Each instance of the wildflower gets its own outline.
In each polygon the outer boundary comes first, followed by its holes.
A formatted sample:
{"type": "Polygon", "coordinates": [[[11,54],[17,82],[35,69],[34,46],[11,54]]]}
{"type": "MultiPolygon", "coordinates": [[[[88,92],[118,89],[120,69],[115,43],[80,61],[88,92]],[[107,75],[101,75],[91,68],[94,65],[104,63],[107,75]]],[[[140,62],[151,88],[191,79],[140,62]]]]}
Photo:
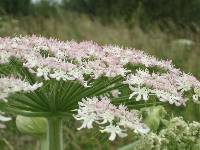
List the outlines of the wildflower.
{"type": "Polygon", "coordinates": [[[31,86],[28,82],[20,80],[21,79],[17,79],[13,77],[2,77],[1,79],[0,77],[0,82],[1,86],[0,91],[0,99],[4,99],[10,95],[10,94],[14,94],[13,93],[22,91],[27,92],[33,91],[39,88],[44,84],[40,83],[36,83],[32,85],[31,86]]]}
{"type": "Polygon", "coordinates": [[[77,115],[74,115],[74,118],[78,120],[82,120],[83,121],[82,126],[78,128],[79,130],[83,128],[91,128],[93,127],[93,123],[95,123],[100,126],[101,130],[99,131],[104,132],[106,132],[111,134],[109,140],[114,140],[116,137],[117,134],[120,137],[124,137],[128,134],[124,133],[127,129],[128,129],[132,130],[137,133],[141,134],[145,134],[149,132],[149,128],[144,124],[141,121],[141,119],[136,111],[128,111],[127,107],[123,105],[119,105],[118,107],[111,104],[109,98],[107,97],[101,97],[100,101],[96,96],[92,98],[83,99],[79,104],[79,107],[77,111],[77,115]]]}
{"type": "Polygon", "coordinates": [[[158,99],[162,102],[166,102],[167,101],[171,104],[175,104],[176,106],[185,105],[186,99],[183,99],[181,95],[178,95],[172,94],[168,92],[166,92],[162,90],[152,90],[152,93],[156,95],[158,99]]]}
{"type": "Polygon", "coordinates": [[[180,78],[177,78],[176,81],[177,87],[178,85],[177,89],[181,91],[181,93],[183,93],[187,91],[191,90],[192,86],[193,81],[192,83],[190,79],[191,79],[191,76],[190,76],[186,74],[182,74],[184,75],[180,76],[180,78]]]}
{"type": "Polygon", "coordinates": [[[80,130],[83,128],[88,128],[89,129],[93,127],[92,123],[93,125],[93,123],[96,119],[96,114],[95,113],[92,113],[88,114],[84,114],[80,115],[79,113],[79,116],[76,116],[75,119],[79,120],[83,120],[83,122],[82,126],[77,129],[80,130]]]}
{"type": "Polygon", "coordinates": [[[38,77],[42,77],[43,76],[45,80],[48,80],[49,79],[48,74],[49,76],[50,69],[47,67],[39,67],[41,68],[37,68],[37,75],[38,77]]]}
{"type": "Polygon", "coordinates": [[[9,62],[10,54],[9,52],[5,51],[1,52],[0,53],[0,64],[8,63],[9,62]]]}
{"type": "Polygon", "coordinates": [[[41,91],[25,95],[24,98],[28,97],[27,101],[16,99],[17,103],[12,103],[19,113],[22,108],[23,113],[31,113],[31,115],[53,112],[57,113],[61,111],[68,112],[67,108],[76,109],[76,100],[83,100],[78,102],[77,114],[73,116],[77,120],[82,121],[82,125],[77,129],[91,128],[95,125],[99,126],[101,132],[105,132],[110,134],[110,140],[114,140],[118,136],[122,137],[126,136],[126,131],[129,130],[139,134],[145,134],[149,132],[149,128],[142,122],[142,119],[136,110],[129,111],[127,106],[118,103],[124,101],[128,98],[135,98],[137,102],[141,100],[148,101],[150,96],[154,97],[163,102],[167,102],[176,106],[185,105],[186,101],[192,97],[195,102],[199,102],[200,93],[198,89],[200,89],[200,82],[194,76],[182,72],[173,65],[171,61],[165,60],[161,60],[149,55],[142,51],[134,49],[108,45],[101,46],[91,41],[85,41],[78,43],[74,41],[68,41],[64,42],[53,39],[49,39],[42,37],[31,36],[27,37],[4,38],[0,38],[0,63],[3,67],[5,63],[15,68],[15,64],[8,62],[14,59],[21,64],[16,67],[16,71],[21,70],[16,73],[22,75],[26,80],[26,76],[30,82],[12,77],[0,77],[0,99],[5,100],[11,95],[17,92],[33,92],[45,84],[45,87],[41,91]],[[116,106],[111,103],[111,100],[119,104],[116,106]],[[187,93],[194,93],[193,97],[187,93]],[[33,84],[33,80],[38,80],[33,84]],[[54,82],[50,82],[53,78],[54,82]],[[57,80],[58,84],[54,84],[57,80]],[[34,101],[29,102],[30,99],[34,101]]]}
{"type": "Polygon", "coordinates": [[[200,101],[199,102],[200,96],[200,89],[198,88],[194,88],[194,93],[195,93],[192,98],[193,98],[193,101],[199,103],[200,101]]]}
{"type": "Polygon", "coordinates": [[[67,80],[68,79],[69,81],[68,75],[66,74],[67,73],[61,70],[56,70],[55,68],[54,72],[49,75],[51,78],[55,78],[57,80],[62,80],[60,79],[67,80]]]}
{"type": "Polygon", "coordinates": [[[124,131],[123,130],[119,128],[121,127],[117,126],[110,124],[111,125],[107,126],[101,130],[100,130],[102,133],[107,132],[105,133],[110,133],[111,134],[109,138],[109,140],[114,141],[116,137],[116,135],[117,135],[122,138],[127,136],[127,134],[122,132],[124,131]]]}
{"type": "Polygon", "coordinates": [[[144,84],[144,80],[140,77],[136,76],[132,74],[128,75],[125,81],[123,81],[124,84],[133,85],[143,85],[144,84]]]}
{"type": "Polygon", "coordinates": [[[118,96],[122,93],[117,89],[116,90],[112,90],[111,93],[113,97],[120,97],[118,96]]]}
{"type": "MultiPolygon", "coordinates": [[[[130,98],[136,95],[136,100],[144,99],[144,97],[141,97],[146,95],[146,100],[148,96],[149,95],[153,95],[157,96],[158,99],[163,102],[168,102],[171,104],[175,104],[176,106],[185,105],[185,102],[189,99],[185,97],[184,96],[185,92],[192,90],[192,88],[196,88],[200,87],[200,82],[198,81],[191,75],[183,73],[182,74],[166,73],[163,74],[153,73],[151,75],[147,69],[144,70],[138,69],[135,74],[130,74],[127,76],[125,81],[123,81],[124,84],[128,84],[130,89],[134,92],[130,94],[130,98]],[[139,87],[139,88],[136,88],[135,86],[139,87]],[[145,87],[143,88],[141,88],[141,87],[145,87]]],[[[195,94],[193,97],[194,101],[197,102],[196,100],[198,96],[195,94]]]]}
{"type": "Polygon", "coordinates": [[[139,85],[137,88],[130,86],[129,87],[133,92],[134,93],[130,94],[129,99],[130,99],[134,96],[136,95],[137,97],[136,96],[136,101],[140,101],[142,99],[146,101],[148,100],[150,91],[148,88],[144,87],[141,88],[139,85]]]}
{"type": "MultiPolygon", "coordinates": [[[[130,149],[145,150],[147,149],[151,150],[155,149],[159,150],[168,149],[188,149],[189,146],[191,150],[192,149],[199,149],[199,144],[200,136],[199,138],[200,128],[200,123],[196,122],[188,123],[184,121],[181,117],[176,117],[171,119],[170,119],[167,126],[163,128],[155,134],[156,133],[151,132],[140,137],[139,138],[137,142],[134,142],[134,147],[131,147],[129,146],[130,149]]],[[[124,147],[120,148],[123,149],[123,148],[124,147]]]]}

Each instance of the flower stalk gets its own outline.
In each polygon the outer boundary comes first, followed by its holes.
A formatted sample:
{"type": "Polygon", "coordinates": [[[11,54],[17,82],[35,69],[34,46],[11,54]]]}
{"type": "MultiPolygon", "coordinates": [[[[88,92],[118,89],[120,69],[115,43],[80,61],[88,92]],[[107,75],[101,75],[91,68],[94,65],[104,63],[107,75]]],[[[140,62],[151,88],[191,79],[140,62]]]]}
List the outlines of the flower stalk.
{"type": "Polygon", "coordinates": [[[63,130],[62,125],[62,118],[54,117],[50,117],[49,119],[48,117],[48,121],[47,136],[48,146],[48,150],[63,150],[63,133],[62,128],[63,130]]]}
{"type": "Polygon", "coordinates": [[[48,150],[48,142],[46,136],[42,137],[41,137],[39,141],[40,145],[40,150],[48,150]]]}

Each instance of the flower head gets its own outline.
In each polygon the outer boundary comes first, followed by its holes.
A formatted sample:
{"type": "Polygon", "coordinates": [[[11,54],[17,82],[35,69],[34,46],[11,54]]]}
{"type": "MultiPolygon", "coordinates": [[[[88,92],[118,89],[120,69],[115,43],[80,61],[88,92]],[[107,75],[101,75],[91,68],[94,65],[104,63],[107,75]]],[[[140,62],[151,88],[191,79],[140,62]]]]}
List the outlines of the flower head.
{"type": "Polygon", "coordinates": [[[134,49],[108,45],[101,46],[91,41],[85,41],[81,42],[69,41],[65,42],[50,38],[31,36],[27,37],[4,38],[0,38],[0,65],[14,68],[14,74],[22,76],[24,80],[15,78],[5,71],[1,74],[7,74],[12,77],[0,77],[0,99],[6,100],[7,97],[17,92],[33,92],[25,95],[22,94],[23,100],[16,98],[16,103],[13,103],[18,111],[22,110],[25,114],[29,108],[32,115],[38,114],[38,112],[67,112],[76,108],[77,102],[79,107],[74,118],[83,122],[79,130],[85,128],[92,128],[94,124],[99,125],[101,132],[110,133],[110,140],[114,140],[117,136],[122,137],[126,136],[126,131],[129,129],[136,133],[144,134],[148,132],[149,128],[141,121],[141,118],[136,111],[129,111],[126,105],[127,98],[131,99],[128,103],[131,105],[135,98],[134,104],[141,100],[147,101],[152,98],[178,106],[186,104],[186,101],[193,98],[193,102],[199,102],[200,92],[200,83],[193,75],[182,72],[173,65],[171,61],[161,60],[149,55],[142,51],[134,49]],[[45,86],[39,91],[34,91],[43,85],[45,86]],[[110,102],[114,102],[119,105],[114,105],[110,102]],[[18,103],[22,104],[22,106],[17,104],[18,103]]]}
{"type": "Polygon", "coordinates": [[[95,97],[93,98],[88,98],[79,103],[79,107],[77,111],[77,115],[74,115],[75,119],[80,120],[84,121],[83,122],[82,126],[77,129],[88,128],[93,128],[92,124],[95,123],[100,126],[101,130],[100,131],[104,133],[105,132],[109,133],[111,134],[109,138],[109,140],[113,141],[116,137],[117,134],[120,137],[124,137],[128,134],[124,133],[127,129],[128,129],[132,130],[137,133],[144,134],[149,132],[149,129],[145,124],[141,123],[141,119],[136,112],[131,111],[133,112],[128,111],[127,107],[122,105],[116,106],[110,103],[110,101],[108,97],[102,97],[100,100],[95,97]]]}
{"type": "Polygon", "coordinates": [[[12,77],[2,77],[1,79],[0,77],[0,82],[1,86],[0,91],[0,99],[4,99],[8,97],[10,94],[14,94],[14,93],[22,91],[23,92],[29,92],[33,91],[37,89],[43,85],[42,83],[36,83],[32,85],[25,81],[12,77]]]}

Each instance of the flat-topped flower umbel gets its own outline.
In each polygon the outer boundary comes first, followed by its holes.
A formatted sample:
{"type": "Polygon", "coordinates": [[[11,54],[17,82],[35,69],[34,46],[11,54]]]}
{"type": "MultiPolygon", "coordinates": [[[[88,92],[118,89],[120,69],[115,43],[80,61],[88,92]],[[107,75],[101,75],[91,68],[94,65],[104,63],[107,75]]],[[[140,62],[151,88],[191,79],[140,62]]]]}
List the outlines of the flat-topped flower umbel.
{"type": "Polygon", "coordinates": [[[62,137],[61,135],[62,119],[70,114],[76,119],[84,122],[79,129],[86,128],[92,128],[94,124],[100,126],[100,132],[110,133],[109,140],[114,140],[116,136],[123,137],[127,136],[126,132],[128,129],[141,134],[149,133],[149,129],[142,121],[142,119],[138,112],[141,107],[152,105],[166,104],[163,102],[168,102],[177,106],[186,105],[187,100],[192,100],[198,103],[200,99],[200,82],[194,77],[175,68],[170,61],[159,60],[141,51],[134,49],[108,45],[101,46],[91,41],[85,41],[78,43],[74,41],[68,41],[64,42],[53,39],[48,39],[43,37],[29,36],[25,37],[19,37],[9,38],[11,37],[0,38],[0,71],[1,75],[0,82],[1,83],[0,94],[1,101],[0,106],[0,110],[11,113],[15,113],[26,116],[35,116],[46,117],[49,124],[48,130],[49,150],[58,150],[62,149],[62,137]],[[58,140],[53,139],[58,138],[58,140]]]}

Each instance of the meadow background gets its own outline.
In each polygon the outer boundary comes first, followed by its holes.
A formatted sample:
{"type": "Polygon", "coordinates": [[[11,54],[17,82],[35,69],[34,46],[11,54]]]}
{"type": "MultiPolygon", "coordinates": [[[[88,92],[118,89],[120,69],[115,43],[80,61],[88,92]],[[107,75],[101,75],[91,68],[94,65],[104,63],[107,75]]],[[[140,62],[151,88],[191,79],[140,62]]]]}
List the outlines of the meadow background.
{"type": "MultiPolygon", "coordinates": [[[[57,38],[61,40],[74,40],[78,41],[87,40],[92,40],[100,44],[112,44],[127,47],[132,47],[143,50],[148,53],[162,59],[171,59],[176,66],[188,73],[192,73],[200,79],[200,0],[122,0],[46,0],[0,0],[0,37],[11,36],[19,36],[35,34],[41,36],[57,38]]],[[[118,140],[113,143],[109,143],[106,139],[98,135],[95,130],[84,130],[76,133],[77,125],[72,118],[66,118],[66,125],[64,129],[65,143],[66,149],[75,150],[110,150],[114,150],[123,145],[130,143],[135,138],[130,136],[122,140],[118,140]]],[[[21,134],[16,128],[15,121],[7,123],[7,128],[0,131],[0,150],[38,150],[39,145],[36,140],[28,135],[21,134]]],[[[187,107],[175,108],[174,115],[182,114],[189,121],[195,120],[200,122],[200,107],[197,105],[189,104],[187,107]]]]}

